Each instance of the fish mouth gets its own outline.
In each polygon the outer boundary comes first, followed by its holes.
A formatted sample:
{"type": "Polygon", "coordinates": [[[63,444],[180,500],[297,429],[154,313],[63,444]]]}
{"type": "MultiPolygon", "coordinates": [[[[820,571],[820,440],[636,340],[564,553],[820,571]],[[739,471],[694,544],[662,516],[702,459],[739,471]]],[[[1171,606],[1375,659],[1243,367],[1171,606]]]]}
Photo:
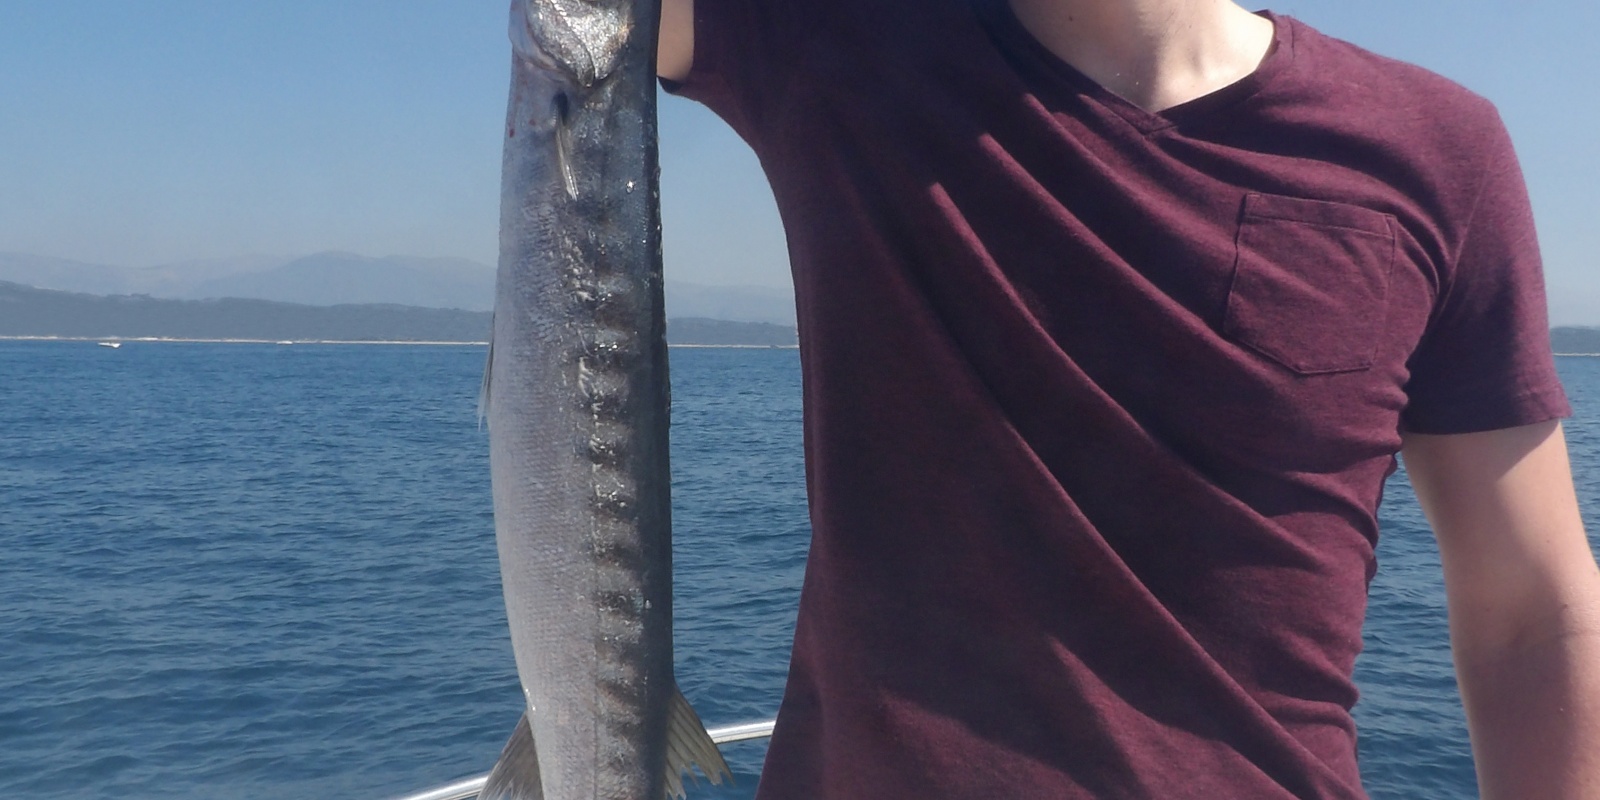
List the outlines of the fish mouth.
{"type": "Polygon", "coordinates": [[[634,28],[625,3],[609,0],[512,0],[509,31],[513,49],[517,56],[535,68],[562,74],[574,87],[589,88],[602,81],[615,71],[634,28]]]}
{"type": "Polygon", "coordinates": [[[511,0],[509,34],[513,49],[515,70],[522,75],[513,85],[527,102],[522,108],[528,116],[508,121],[507,136],[513,139],[520,130],[549,138],[553,147],[552,161],[560,173],[567,196],[575,200],[579,193],[578,177],[573,166],[575,140],[573,117],[617,70],[632,43],[635,22],[630,0],[511,0]]]}

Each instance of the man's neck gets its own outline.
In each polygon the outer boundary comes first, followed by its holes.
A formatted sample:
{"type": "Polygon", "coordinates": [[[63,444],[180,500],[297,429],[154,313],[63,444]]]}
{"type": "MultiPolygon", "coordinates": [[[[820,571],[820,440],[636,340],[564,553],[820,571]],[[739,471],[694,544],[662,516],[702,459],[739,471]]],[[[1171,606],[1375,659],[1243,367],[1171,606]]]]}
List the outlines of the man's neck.
{"type": "Polygon", "coordinates": [[[1271,21],[1251,13],[1227,0],[1009,0],[1018,19],[1045,47],[1112,92],[1149,111],[1160,111],[1211,93],[1252,74],[1270,48],[1273,34],[1271,21]]]}

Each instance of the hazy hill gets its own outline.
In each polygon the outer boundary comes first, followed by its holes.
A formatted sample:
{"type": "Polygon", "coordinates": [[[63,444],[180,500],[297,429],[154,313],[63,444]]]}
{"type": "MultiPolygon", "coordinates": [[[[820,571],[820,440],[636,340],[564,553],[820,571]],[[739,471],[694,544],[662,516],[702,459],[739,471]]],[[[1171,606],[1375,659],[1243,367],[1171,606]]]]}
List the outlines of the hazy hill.
{"type": "MultiPolygon", "coordinates": [[[[108,339],[160,338],[201,339],[404,341],[482,341],[488,339],[491,317],[488,312],[373,304],[318,306],[249,299],[175,300],[138,295],[103,296],[39,289],[0,281],[0,336],[31,336],[108,339]]],[[[793,327],[690,318],[670,321],[667,336],[673,344],[781,346],[796,344],[793,327]]]]}
{"type": "Polygon", "coordinates": [[[793,292],[788,289],[752,286],[710,286],[667,280],[664,289],[668,319],[699,318],[756,323],[764,323],[792,327],[796,324],[795,302],[793,292]]]}
{"type": "Polygon", "coordinates": [[[372,258],[347,253],[327,252],[295,258],[260,256],[177,263],[144,268],[101,265],[13,253],[0,253],[0,279],[33,287],[102,295],[143,294],[166,299],[244,298],[317,305],[362,304],[393,304],[486,311],[492,306],[494,269],[465,259],[436,259],[396,256],[372,258]]]}
{"type": "MultiPolygon", "coordinates": [[[[387,303],[302,304],[247,298],[184,300],[160,298],[147,293],[101,296],[92,293],[48,290],[4,280],[2,276],[25,274],[41,282],[95,285],[148,285],[160,277],[169,286],[198,275],[216,276],[195,285],[251,287],[248,276],[324,273],[307,281],[332,286],[326,296],[369,297],[356,286],[355,276],[378,277],[379,264],[413,278],[431,273],[439,282],[436,296],[446,296],[446,275],[489,270],[472,262],[441,260],[414,270],[386,260],[324,254],[250,272],[265,259],[242,259],[174,265],[144,273],[56,259],[0,253],[0,336],[53,336],[83,338],[170,338],[296,340],[482,341],[488,336],[490,314],[486,311],[387,303]]],[[[783,290],[754,287],[710,287],[668,283],[669,341],[678,344],[791,346],[796,343],[791,296],[783,290]],[[785,316],[792,322],[778,325],[767,320],[785,316]],[[725,304],[729,298],[743,298],[744,306],[725,304]]],[[[1555,353],[1600,354],[1600,327],[1563,327],[1550,330],[1555,353]]],[[[477,291],[493,292],[480,278],[477,291]]],[[[457,294],[464,305],[470,298],[457,294]]]]}
{"type": "Polygon", "coordinates": [[[108,267],[63,259],[14,253],[0,253],[0,279],[29,286],[79,292],[113,294],[134,292],[127,275],[108,267]]]}
{"type": "MultiPolygon", "coordinates": [[[[168,299],[246,298],[323,306],[341,304],[388,304],[487,311],[493,306],[494,268],[468,260],[395,256],[372,258],[347,253],[327,252],[298,257],[259,256],[178,263],[144,268],[107,266],[17,253],[0,253],[0,280],[34,287],[99,295],[143,294],[168,299]]],[[[708,286],[669,280],[665,287],[668,318],[700,318],[791,326],[795,325],[794,296],[788,289],[746,286],[708,286]]]]}
{"type": "Polygon", "coordinates": [[[765,323],[739,322],[698,318],[670,318],[667,324],[667,339],[672,344],[762,346],[798,346],[797,332],[794,327],[765,323]]]}
{"type": "Polygon", "coordinates": [[[283,257],[259,256],[180,262],[152,267],[119,267],[17,253],[0,253],[0,280],[41,288],[104,295],[127,294],[147,294],[157,297],[181,298],[195,296],[190,293],[197,284],[235,274],[271,269],[291,260],[283,257]]]}
{"type": "Polygon", "coordinates": [[[1551,330],[1553,350],[1557,353],[1576,354],[1600,354],[1600,328],[1588,327],[1556,327],[1551,330]]]}
{"type": "Polygon", "coordinates": [[[479,341],[487,339],[490,315],[486,312],[379,305],[310,306],[249,299],[183,300],[158,299],[143,295],[106,297],[33,288],[11,283],[0,283],[0,336],[47,336],[93,338],[140,338],[145,337],[211,339],[433,341],[479,341]]]}
{"type": "Polygon", "coordinates": [[[411,257],[370,258],[348,253],[328,252],[302,257],[268,269],[244,272],[202,281],[184,290],[182,296],[199,299],[228,297],[260,299],[312,305],[381,304],[488,311],[493,305],[494,269],[465,259],[430,259],[411,257]]]}

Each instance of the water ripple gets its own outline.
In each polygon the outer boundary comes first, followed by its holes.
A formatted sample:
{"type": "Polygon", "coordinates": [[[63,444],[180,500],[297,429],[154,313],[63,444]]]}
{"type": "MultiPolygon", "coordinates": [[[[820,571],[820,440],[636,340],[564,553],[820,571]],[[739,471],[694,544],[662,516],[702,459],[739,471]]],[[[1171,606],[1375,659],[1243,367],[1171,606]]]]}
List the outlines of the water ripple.
{"type": "MultiPolygon", "coordinates": [[[[130,344],[114,352],[88,343],[0,343],[0,429],[6,430],[7,452],[0,464],[0,763],[0,796],[301,799],[320,795],[382,798],[488,769],[521,708],[505,623],[490,516],[486,443],[475,416],[481,348],[130,344]]],[[[681,685],[710,724],[770,718],[781,695],[808,538],[800,439],[799,372],[794,350],[674,350],[674,493],[677,660],[681,685]]],[[[1436,552],[1402,478],[1389,491],[1360,679],[1361,763],[1374,798],[1471,797],[1471,762],[1450,667],[1436,552]]],[[[1576,420],[1569,427],[1586,515],[1600,504],[1600,428],[1576,420]]],[[[739,787],[695,790],[695,798],[749,798],[765,749],[758,741],[728,748],[739,787]]],[[[1600,360],[1561,360],[1581,421],[1600,395],[1600,360]]]]}

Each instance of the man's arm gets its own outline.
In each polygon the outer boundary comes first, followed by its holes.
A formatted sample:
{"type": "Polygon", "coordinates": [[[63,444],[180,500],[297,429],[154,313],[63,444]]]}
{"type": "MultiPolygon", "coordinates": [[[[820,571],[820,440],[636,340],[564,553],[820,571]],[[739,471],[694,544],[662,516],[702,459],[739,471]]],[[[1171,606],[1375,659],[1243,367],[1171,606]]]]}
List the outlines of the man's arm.
{"type": "Polygon", "coordinates": [[[1552,422],[1498,431],[1447,436],[1407,434],[1401,451],[1413,486],[1438,540],[1446,584],[1454,659],[1470,730],[1482,797],[1488,800],[1529,800],[1547,798],[1600,798],[1600,573],[1585,536],[1574,492],[1564,437],[1558,423],[1552,422]]]}
{"type": "Polygon", "coordinates": [[[661,0],[660,23],[658,38],[657,75],[668,80],[681,81],[688,77],[693,62],[694,16],[693,0],[661,0]]]}

